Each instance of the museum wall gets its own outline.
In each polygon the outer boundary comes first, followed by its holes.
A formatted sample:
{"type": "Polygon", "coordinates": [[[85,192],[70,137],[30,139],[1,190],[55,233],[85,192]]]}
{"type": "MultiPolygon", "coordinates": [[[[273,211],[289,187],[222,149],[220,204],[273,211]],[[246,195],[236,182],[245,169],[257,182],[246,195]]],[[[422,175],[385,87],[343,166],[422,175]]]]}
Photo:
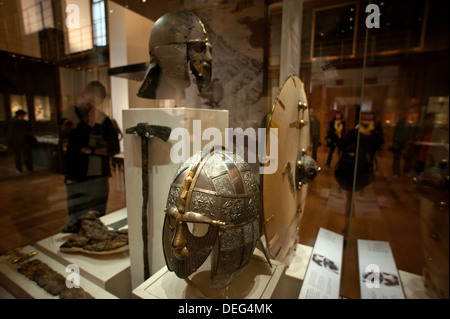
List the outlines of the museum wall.
{"type": "MultiPolygon", "coordinates": [[[[148,48],[148,41],[153,21],[126,8],[112,1],[108,1],[108,17],[109,21],[108,26],[110,35],[109,40],[110,68],[125,66],[149,61],[148,48]]],[[[156,106],[153,101],[141,99],[136,96],[140,84],[138,81],[117,77],[111,77],[107,80],[111,85],[111,99],[112,115],[122,129],[122,110],[130,108],[147,107],[152,107],[156,106]]]]}
{"type": "Polygon", "coordinates": [[[40,58],[41,56],[39,37],[39,33],[24,34],[23,24],[21,23],[22,19],[22,12],[19,1],[3,1],[0,5],[0,21],[2,21],[2,25],[0,27],[0,37],[3,41],[0,41],[0,50],[40,58]]]}
{"type": "Polygon", "coordinates": [[[187,98],[183,101],[181,106],[194,106],[198,107],[228,110],[230,115],[230,127],[252,128],[260,127],[266,113],[267,101],[263,87],[264,69],[263,65],[264,59],[264,35],[262,31],[264,27],[265,7],[263,1],[239,1],[235,0],[225,2],[209,1],[200,5],[195,1],[186,1],[183,8],[193,12],[200,18],[205,25],[208,36],[213,47],[212,56],[213,60],[212,79],[212,86],[209,92],[203,95],[198,95],[195,87],[191,86],[187,92],[187,98]]]}

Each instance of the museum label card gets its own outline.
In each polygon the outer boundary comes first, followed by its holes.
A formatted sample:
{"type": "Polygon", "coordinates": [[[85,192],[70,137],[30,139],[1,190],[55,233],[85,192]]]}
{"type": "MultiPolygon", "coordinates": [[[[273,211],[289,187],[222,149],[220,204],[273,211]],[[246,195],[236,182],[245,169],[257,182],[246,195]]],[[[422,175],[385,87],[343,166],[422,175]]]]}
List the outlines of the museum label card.
{"type": "Polygon", "coordinates": [[[343,236],[320,227],[316,240],[299,296],[299,299],[335,299],[339,298],[339,293],[341,270],[343,247],[343,236]]]}
{"type": "Polygon", "coordinates": [[[389,243],[384,241],[365,240],[357,239],[358,251],[359,271],[361,299],[403,299],[405,298],[400,281],[400,279],[389,243]]]}

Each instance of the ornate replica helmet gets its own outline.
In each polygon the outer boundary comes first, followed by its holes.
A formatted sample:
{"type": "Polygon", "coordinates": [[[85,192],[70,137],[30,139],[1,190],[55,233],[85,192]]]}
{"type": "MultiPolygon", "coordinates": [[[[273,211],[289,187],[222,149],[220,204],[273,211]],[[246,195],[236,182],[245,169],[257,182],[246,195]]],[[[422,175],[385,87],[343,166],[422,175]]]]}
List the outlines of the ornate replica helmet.
{"type": "Polygon", "coordinates": [[[163,244],[165,259],[169,270],[175,272],[178,277],[185,278],[196,271],[211,254],[211,289],[220,289],[229,285],[240,275],[250,260],[260,235],[260,204],[259,189],[250,166],[238,156],[226,150],[209,152],[205,157],[199,152],[180,166],[171,185],[168,197],[163,232],[163,244]]]}
{"type": "Polygon", "coordinates": [[[157,20],[153,26],[150,34],[149,47],[150,61],[151,65],[141,86],[137,94],[139,97],[154,99],[160,72],[166,76],[170,84],[177,88],[183,89],[189,87],[190,83],[188,66],[196,79],[199,92],[202,93],[209,87],[211,78],[211,53],[212,47],[208,40],[205,28],[200,19],[192,13],[188,11],[176,11],[164,15],[157,20]]]}

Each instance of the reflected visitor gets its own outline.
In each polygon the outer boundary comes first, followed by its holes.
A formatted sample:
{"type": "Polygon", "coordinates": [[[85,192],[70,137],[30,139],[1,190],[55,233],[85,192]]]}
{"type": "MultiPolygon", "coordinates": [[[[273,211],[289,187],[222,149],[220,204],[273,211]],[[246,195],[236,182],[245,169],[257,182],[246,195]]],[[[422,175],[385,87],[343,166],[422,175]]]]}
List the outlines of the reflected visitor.
{"type": "Polygon", "coordinates": [[[310,133],[312,148],[312,157],[316,162],[317,160],[317,151],[319,146],[321,146],[320,137],[320,120],[315,117],[314,110],[315,109],[311,108],[310,107],[309,112],[310,133]]]}
{"type": "Polygon", "coordinates": [[[30,123],[26,119],[25,121],[26,112],[20,109],[15,112],[15,117],[8,123],[7,128],[8,143],[14,150],[15,164],[16,172],[18,175],[22,173],[23,163],[29,172],[33,172],[33,166],[31,150],[33,145],[37,142],[35,138],[31,133],[30,123]]]}
{"type": "Polygon", "coordinates": [[[407,174],[411,171],[412,167],[412,155],[408,147],[408,141],[416,135],[418,131],[417,118],[417,114],[414,109],[410,109],[405,117],[400,120],[397,124],[395,128],[393,137],[392,144],[388,149],[393,152],[393,156],[392,171],[394,177],[400,176],[402,172],[403,174],[407,174]],[[401,168],[401,160],[403,156],[403,170],[401,168]]]}
{"type": "Polygon", "coordinates": [[[329,153],[327,158],[326,167],[331,169],[331,164],[333,157],[334,152],[336,147],[338,148],[338,153],[340,153],[342,139],[345,133],[345,120],[343,119],[343,115],[341,111],[336,111],[335,117],[329,124],[327,131],[326,144],[329,149],[329,153]]]}
{"type": "MultiPolygon", "coordinates": [[[[430,147],[433,143],[432,139],[433,135],[434,123],[435,113],[427,113],[424,118],[423,125],[420,129],[417,135],[415,143],[414,164],[414,170],[417,175],[423,172],[426,167],[426,162],[432,162],[433,160],[429,151],[430,147]]],[[[429,163],[428,168],[434,165],[429,163]]]]}
{"type": "Polygon", "coordinates": [[[86,87],[82,94],[82,101],[78,106],[74,106],[64,109],[63,118],[73,123],[72,127],[67,125],[64,129],[67,134],[67,148],[65,152],[65,180],[70,221],[69,227],[81,216],[91,210],[99,212],[100,216],[105,215],[109,191],[108,179],[111,175],[110,157],[120,152],[118,133],[109,117],[100,110],[101,106],[107,95],[105,87],[99,81],[92,81],[86,87]],[[67,128],[72,128],[68,133],[67,128]]]}
{"type": "Polygon", "coordinates": [[[373,140],[373,136],[371,135],[372,129],[361,121],[361,125],[359,124],[345,135],[342,141],[340,156],[339,160],[336,166],[335,177],[341,188],[348,191],[355,190],[361,190],[373,181],[374,177],[374,169],[372,152],[374,147],[373,140]],[[359,142],[358,139],[358,132],[359,136],[359,142]]]}
{"type": "Polygon", "coordinates": [[[72,123],[69,119],[65,118],[61,118],[59,122],[58,121],[59,129],[59,138],[61,146],[61,147],[64,153],[67,149],[68,139],[68,134],[72,131],[74,127],[74,123],[72,123]]]}
{"type": "MultiPolygon", "coordinates": [[[[375,120],[375,114],[372,112],[368,112],[366,113],[362,113],[360,123],[356,127],[360,127],[360,132],[365,135],[368,136],[367,141],[368,143],[367,148],[368,154],[374,170],[377,170],[377,165],[376,152],[382,149],[382,145],[384,144],[384,136],[382,127],[381,122],[375,120]]],[[[367,139],[364,136],[363,140],[367,139]]]]}

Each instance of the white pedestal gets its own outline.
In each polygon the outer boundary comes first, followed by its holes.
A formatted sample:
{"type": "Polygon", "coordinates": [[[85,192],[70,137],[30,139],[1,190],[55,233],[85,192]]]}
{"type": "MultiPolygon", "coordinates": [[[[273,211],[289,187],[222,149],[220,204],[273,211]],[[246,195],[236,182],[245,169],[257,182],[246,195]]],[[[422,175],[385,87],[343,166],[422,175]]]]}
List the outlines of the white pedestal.
{"type": "MultiPolygon", "coordinates": [[[[100,287],[120,298],[131,298],[130,260],[128,251],[109,255],[91,255],[80,253],[65,253],[60,251],[59,248],[72,234],[66,234],[60,233],[39,241],[35,244],[36,248],[40,250],[66,267],[68,264],[75,264],[79,266],[81,275],[88,279],[100,287]]],[[[127,214],[127,210],[123,209],[118,211],[104,216],[99,219],[106,225],[119,226],[124,223],[126,224],[127,214]]]]}
{"type": "MultiPolygon", "coordinates": [[[[151,138],[149,142],[149,200],[147,208],[148,232],[148,249],[150,276],[166,265],[162,247],[162,228],[165,214],[164,214],[168,193],[176,171],[181,163],[173,163],[170,156],[170,151],[173,145],[179,143],[180,137],[174,136],[174,140],[170,140],[166,143],[157,138],[151,138]]],[[[140,108],[123,110],[123,131],[140,123],[145,123],[169,127],[173,130],[179,128],[185,128],[191,137],[187,140],[188,150],[191,156],[196,151],[192,146],[201,146],[200,150],[210,142],[209,135],[205,136],[205,141],[201,140],[204,130],[208,128],[217,128],[222,134],[222,145],[224,145],[225,130],[228,126],[228,111],[180,108],[142,109],[140,108]],[[201,120],[201,129],[197,131],[192,124],[194,120],[201,120]]],[[[131,268],[132,288],[136,287],[144,281],[144,272],[142,226],[142,205],[143,201],[142,188],[142,169],[141,138],[130,134],[124,134],[124,164],[129,230],[131,268]]]]}
{"type": "Polygon", "coordinates": [[[313,247],[308,246],[301,244],[297,244],[294,249],[292,258],[289,258],[291,262],[287,265],[285,270],[281,277],[278,285],[274,294],[273,298],[278,299],[296,299],[298,298],[303,281],[313,249],[313,247]]]}
{"type": "Polygon", "coordinates": [[[166,265],[150,278],[135,289],[133,290],[133,294],[138,297],[144,299],[190,299],[211,298],[217,299],[221,298],[226,299],[271,299],[285,267],[283,263],[271,260],[272,269],[264,258],[259,254],[255,253],[243,272],[232,284],[225,288],[220,290],[211,290],[208,286],[210,283],[210,271],[196,272],[190,277],[195,284],[202,291],[201,295],[198,290],[184,280],[177,277],[175,273],[168,271],[166,265]]]}
{"type": "Polygon", "coordinates": [[[422,276],[404,271],[400,270],[398,271],[404,294],[407,299],[430,299],[430,296],[426,294],[426,289],[424,279],[422,276]]]}
{"type": "MultiPolygon", "coordinates": [[[[59,296],[54,296],[39,286],[36,283],[17,271],[18,266],[10,263],[8,260],[8,256],[0,256],[0,284],[8,290],[15,298],[22,299],[59,299],[59,296]]],[[[26,246],[22,249],[22,253],[26,254],[35,251],[39,253],[31,259],[38,259],[60,274],[65,277],[70,274],[66,272],[66,266],[58,262],[41,251],[30,246],[26,246]]],[[[116,299],[117,297],[98,286],[84,276],[84,272],[80,272],[80,287],[96,299],[116,299]]]]}

